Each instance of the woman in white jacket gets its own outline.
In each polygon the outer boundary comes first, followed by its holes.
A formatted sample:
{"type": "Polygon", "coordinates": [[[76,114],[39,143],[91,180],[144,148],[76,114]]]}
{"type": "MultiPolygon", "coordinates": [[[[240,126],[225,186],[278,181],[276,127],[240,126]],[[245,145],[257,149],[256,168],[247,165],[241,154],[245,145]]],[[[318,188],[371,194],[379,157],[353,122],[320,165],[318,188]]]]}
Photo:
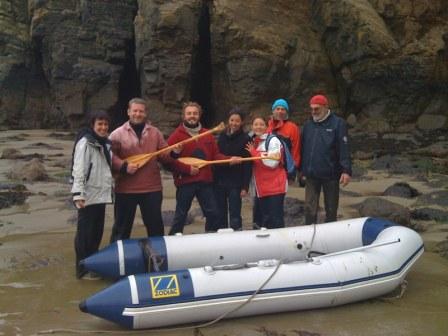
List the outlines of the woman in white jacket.
{"type": "Polygon", "coordinates": [[[71,191],[73,196],[74,203],[78,210],[78,215],[77,230],[75,238],[76,266],[76,275],[78,279],[99,279],[97,275],[87,272],[79,262],[96,252],[97,252],[102,238],[104,226],[105,214],[105,207],[107,203],[112,203],[113,199],[113,180],[111,170],[111,145],[108,139],[108,134],[110,119],[106,112],[97,112],[91,115],[89,126],[81,131],[74,149],[72,175],[73,183],[71,191]]]}

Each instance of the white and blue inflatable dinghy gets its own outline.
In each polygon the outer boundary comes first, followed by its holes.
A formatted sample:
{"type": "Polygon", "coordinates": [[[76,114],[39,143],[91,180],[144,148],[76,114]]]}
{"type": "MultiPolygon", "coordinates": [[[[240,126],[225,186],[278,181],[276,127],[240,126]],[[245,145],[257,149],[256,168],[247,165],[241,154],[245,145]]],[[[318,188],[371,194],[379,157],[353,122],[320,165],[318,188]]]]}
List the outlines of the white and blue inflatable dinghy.
{"type": "MultiPolygon", "coordinates": [[[[132,329],[152,328],[193,322],[210,321],[225,314],[225,318],[336,306],[380,296],[392,291],[404,281],[406,275],[424,250],[422,239],[415,231],[381,219],[361,218],[317,225],[259,231],[266,235],[266,239],[277,232],[281,232],[283,244],[276,246],[266,244],[272,258],[253,262],[252,257],[243,264],[211,265],[174,271],[130,275],[80,303],[81,310],[132,329]],[[283,251],[290,245],[301,252],[302,258],[295,261],[283,258],[283,251]],[[288,235],[289,230],[295,234],[288,235]]],[[[207,234],[210,241],[221,239],[222,234],[207,234]]],[[[234,232],[235,237],[242,232],[234,232]]]]}

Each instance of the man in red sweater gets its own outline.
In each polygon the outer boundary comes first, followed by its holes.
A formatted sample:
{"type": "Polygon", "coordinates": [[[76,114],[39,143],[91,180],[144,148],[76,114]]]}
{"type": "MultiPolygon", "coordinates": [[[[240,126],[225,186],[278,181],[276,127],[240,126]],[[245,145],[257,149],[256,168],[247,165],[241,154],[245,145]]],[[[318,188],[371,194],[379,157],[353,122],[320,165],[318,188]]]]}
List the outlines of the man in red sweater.
{"type": "MultiPolygon", "coordinates": [[[[217,206],[214,196],[212,185],[213,180],[212,167],[209,165],[202,168],[192,168],[190,173],[186,174],[180,171],[173,173],[174,182],[177,189],[176,194],[176,209],[172,227],[169,233],[171,235],[183,232],[184,227],[187,215],[194,197],[196,197],[206,218],[205,232],[213,232],[217,230],[218,220],[218,215],[217,206]]],[[[194,102],[188,102],[184,104],[182,112],[182,122],[171,135],[166,142],[171,145],[207,131],[200,123],[202,109],[200,105],[194,102]]],[[[220,153],[216,142],[213,136],[210,134],[188,143],[172,152],[173,157],[193,157],[205,160],[210,160],[229,159],[229,157],[220,153]]],[[[239,157],[230,157],[233,161],[231,164],[239,163],[239,157]]]]}
{"type": "Polygon", "coordinates": [[[157,161],[170,165],[173,169],[181,171],[186,174],[194,173],[198,170],[171,158],[169,153],[163,154],[151,160],[140,168],[137,164],[127,163],[125,159],[134,155],[151,153],[168,146],[161,132],[147,121],[147,106],[145,100],[137,97],[129,101],[127,112],[130,120],[111,133],[110,137],[113,152],[112,161],[113,170],[120,173],[115,185],[115,196],[114,213],[115,217],[110,242],[130,238],[130,236],[137,206],[139,206],[148,236],[164,236],[164,229],[161,215],[162,193],[162,185],[159,165],[157,161]]]}

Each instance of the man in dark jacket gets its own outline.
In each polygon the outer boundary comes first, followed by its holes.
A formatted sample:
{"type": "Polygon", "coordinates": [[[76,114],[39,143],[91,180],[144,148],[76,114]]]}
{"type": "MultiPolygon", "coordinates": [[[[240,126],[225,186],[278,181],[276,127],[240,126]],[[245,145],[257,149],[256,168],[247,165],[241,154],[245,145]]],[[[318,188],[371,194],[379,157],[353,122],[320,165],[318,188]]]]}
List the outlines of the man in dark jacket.
{"type": "Polygon", "coordinates": [[[301,169],[302,175],[306,178],[305,191],[305,223],[310,224],[317,223],[317,214],[320,192],[323,188],[325,210],[326,214],[326,222],[336,221],[339,198],[339,184],[346,186],[350,181],[352,172],[351,167],[351,160],[348,142],[347,129],[345,121],[337,116],[329,110],[327,97],[320,95],[316,95],[310,99],[310,106],[312,119],[306,122],[303,128],[301,144],[302,156],[301,169]]]}

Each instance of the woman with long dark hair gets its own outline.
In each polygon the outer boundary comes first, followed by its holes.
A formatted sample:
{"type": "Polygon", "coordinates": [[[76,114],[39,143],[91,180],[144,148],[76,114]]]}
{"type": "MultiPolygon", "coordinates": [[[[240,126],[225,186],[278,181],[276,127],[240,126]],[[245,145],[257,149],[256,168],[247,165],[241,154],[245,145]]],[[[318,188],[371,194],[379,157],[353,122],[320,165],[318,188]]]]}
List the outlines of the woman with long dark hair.
{"type": "Polygon", "coordinates": [[[93,113],[90,118],[89,126],[80,132],[76,142],[73,156],[72,179],[73,183],[71,191],[73,196],[73,200],[78,212],[77,232],[75,238],[76,266],[76,275],[78,279],[86,279],[90,280],[99,279],[97,275],[86,271],[80,263],[80,261],[97,252],[103,235],[105,216],[105,207],[107,203],[112,203],[113,199],[113,180],[111,170],[111,145],[108,139],[108,135],[110,119],[107,113],[102,111],[93,113]]]}

